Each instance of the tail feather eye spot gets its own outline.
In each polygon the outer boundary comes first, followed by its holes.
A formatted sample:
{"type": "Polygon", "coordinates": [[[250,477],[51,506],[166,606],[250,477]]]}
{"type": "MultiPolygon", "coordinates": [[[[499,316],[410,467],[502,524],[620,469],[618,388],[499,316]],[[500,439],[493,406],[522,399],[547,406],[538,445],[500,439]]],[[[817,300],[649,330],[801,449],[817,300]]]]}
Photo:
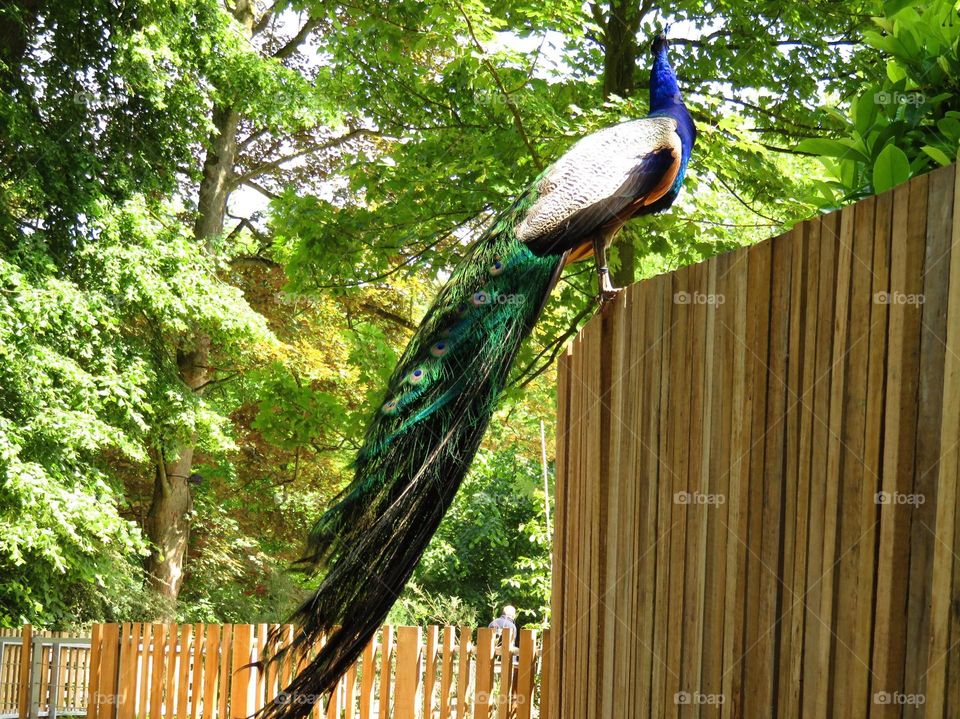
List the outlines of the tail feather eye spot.
{"type": "Polygon", "coordinates": [[[503,272],[504,266],[502,262],[498,259],[494,261],[489,270],[489,274],[493,276],[497,276],[503,272]]]}
{"type": "Polygon", "coordinates": [[[449,343],[441,340],[433,344],[430,349],[430,354],[435,357],[441,357],[446,354],[449,349],[449,343]]]}
{"type": "Polygon", "coordinates": [[[418,384],[424,380],[426,376],[425,371],[421,368],[418,367],[411,372],[406,378],[408,383],[413,384],[418,384]]]}
{"type": "Polygon", "coordinates": [[[395,398],[390,400],[383,404],[381,409],[384,414],[391,415],[396,413],[398,409],[399,403],[398,399],[395,398]]]}
{"type": "Polygon", "coordinates": [[[490,300],[490,295],[486,292],[480,291],[473,294],[471,302],[475,305],[473,306],[482,306],[488,304],[490,300]]]}

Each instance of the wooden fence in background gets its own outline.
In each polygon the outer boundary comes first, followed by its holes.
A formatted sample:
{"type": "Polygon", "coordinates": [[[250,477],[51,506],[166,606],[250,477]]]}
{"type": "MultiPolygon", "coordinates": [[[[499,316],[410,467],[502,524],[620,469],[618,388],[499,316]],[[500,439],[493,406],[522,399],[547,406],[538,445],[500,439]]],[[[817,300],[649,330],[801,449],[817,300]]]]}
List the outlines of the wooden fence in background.
{"type": "Polygon", "coordinates": [[[553,715],[566,719],[613,717],[959,717],[960,702],[960,533],[957,529],[960,434],[960,220],[954,167],[948,167],[834,213],[804,222],[783,236],[629,287],[604,314],[587,325],[559,366],[557,517],[554,548],[552,697],[553,715]]]}
{"type": "MultiPolygon", "coordinates": [[[[510,654],[510,642],[492,629],[478,628],[474,644],[471,627],[384,627],[372,640],[354,667],[341,679],[331,702],[314,704],[313,718],[400,719],[527,719],[549,716],[549,709],[541,705],[538,667],[542,655],[549,650],[548,631],[540,639],[533,630],[521,630],[517,657],[510,654]]],[[[170,719],[239,719],[249,716],[279,694],[307,657],[262,671],[248,665],[262,656],[266,634],[273,625],[175,625],[134,623],[94,625],[91,658],[87,719],[165,718],[170,719]]]]}
{"type": "Polygon", "coordinates": [[[27,719],[85,714],[87,703],[87,681],[89,662],[89,636],[77,636],[71,633],[35,630],[27,624],[21,630],[0,629],[0,719],[16,717],[27,719]]]}

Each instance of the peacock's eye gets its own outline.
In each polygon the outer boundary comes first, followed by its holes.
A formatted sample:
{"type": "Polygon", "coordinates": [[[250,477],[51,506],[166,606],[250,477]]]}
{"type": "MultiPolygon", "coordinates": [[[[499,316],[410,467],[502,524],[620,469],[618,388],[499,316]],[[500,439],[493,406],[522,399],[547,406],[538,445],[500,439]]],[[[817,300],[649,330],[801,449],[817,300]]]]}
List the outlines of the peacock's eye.
{"type": "Polygon", "coordinates": [[[398,399],[395,398],[390,400],[383,404],[382,409],[383,414],[392,414],[396,413],[399,404],[398,399]]]}
{"type": "Polygon", "coordinates": [[[430,350],[430,354],[435,357],[441,357],[447,352],[449,348],[449,344],[445,341],[438,341],[431,346],[430,350]]]}
{"type": "Polygon", "coordinates": [[[490,300],[490,297],[488,293],[483,291],[475,292],[472,298],[472,302],[474,306],[482,306],[488,304],[490,300]]]}
{"type": "Polygon", "coordinates": [[[425,371],[421,368],[415,368],[407,377],[407,381],[411,384],[417,384],[421,382],[426,376],[425,371]]]}
{"type": "Polygon", "coordinates": [[[496,276],[502,273],[504,266],[502,262],[497,260],[490,266],[489,272],[491,275],[496,276]]]}

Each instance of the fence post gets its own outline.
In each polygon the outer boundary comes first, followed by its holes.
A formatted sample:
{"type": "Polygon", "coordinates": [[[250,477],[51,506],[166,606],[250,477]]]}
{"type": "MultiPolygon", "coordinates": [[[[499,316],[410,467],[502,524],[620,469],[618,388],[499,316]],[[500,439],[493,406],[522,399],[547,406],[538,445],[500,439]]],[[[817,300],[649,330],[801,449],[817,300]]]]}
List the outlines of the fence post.
{"type": "Polygon", "coordinates": [[[60,665],[59,661],[60,657],[60,644],[55,639],[51,645],[50,662],[50,675],[48,686],[47,719],[56,719],[56,709],[58,690],[60,679],[60,665]]]}
{"type": "Polygon", "coordinates": [[[26,624],[22,626],[21,639],[21,662],[19,680],[19,719],[27,719],[29,710],[30,692],[31,666],[32,624],[26,624]]]}

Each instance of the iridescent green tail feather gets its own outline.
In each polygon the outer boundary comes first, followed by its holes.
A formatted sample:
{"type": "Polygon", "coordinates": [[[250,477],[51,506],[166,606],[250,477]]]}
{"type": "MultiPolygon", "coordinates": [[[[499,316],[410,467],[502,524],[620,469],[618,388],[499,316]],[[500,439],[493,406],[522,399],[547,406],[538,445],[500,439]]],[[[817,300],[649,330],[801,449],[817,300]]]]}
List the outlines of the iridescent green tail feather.
{"type": "MultiPolygon", "coordinates": [[[[565,257],[558,255],[537,256],[515,237],[512,229],[528,198],[521,198],[474,246],[453,273],[407,347],[390,380],[386,398],[369,425],[353,479],[312,531],[303,564],[329,568],[317,592],[299,608],[293,620],[299,625],[292,650],[301,650],[329,634],[329,639],[311,665],[298,676],[286,693],[318,697],[328,691],[359,655],[388,612],[415,567],[448,508],[478,448],[522,340],[529,334],[562,268],[565,257]]],[[[273,704],[264,708],[263,716],[295,719],[309,714],[310,703],[273,704]]],[[[278,637],[271,637],[272,658],[279,658],[284,652],[278,637]]]]}

